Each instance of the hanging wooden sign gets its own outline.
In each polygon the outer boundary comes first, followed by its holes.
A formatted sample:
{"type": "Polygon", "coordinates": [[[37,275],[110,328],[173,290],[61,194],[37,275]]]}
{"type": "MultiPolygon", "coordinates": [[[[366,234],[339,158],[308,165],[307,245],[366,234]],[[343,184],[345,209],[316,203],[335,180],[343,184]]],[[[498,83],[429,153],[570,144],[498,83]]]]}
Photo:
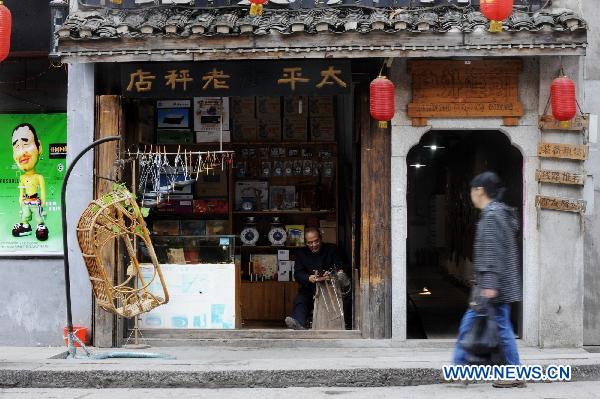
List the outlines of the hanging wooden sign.
{"type": "Polygon", "coordinates": [[[558,130],[576,132],[580,132],[589,128],[589,119],[587,115],[578,115],[568,122],[568,127],[561,127],[561,122],[557,120],[551,115],[543,115],[539,117],[539,128],[542,130],[558,130]]]}
{"type": "Polygon", "coordinates": [[[408,104],[408,116],[412,118],[414,123],[423,123],[422,118],[491,117],[505,117],[505,124],[513,125],[519,122],[515,119],[524,114],[523,107],[518,98],[518,85],[519,75],[522,69],[522,62],[518,60],[451,61],[447,60],[417,60],[409,62],[409,69],[412,76],[412,102],[408,104]]]}
{"type": "Polygon", "coordinates": [[[563,198],[537,195],[536,197],[535,204],[537,208],[570,212],[582,213],[585,212],[586,206],[586,201],[582,200],[563,198]]]}
{"type": "Polygon", "coordinates": [[[556,158],[565,159],[582,160],[586,160],[588,155],[588,145],[572,145],[568,144],[546,143],[539,143],[538,146],[537,156],[544,158],[556,158]]]}
{"type": "Polygon", "coordinates": [[[536,180],[540,182],[547,183],[559,184],[574,185],[584,185],[585,177],[583,174],[572,173],[563,171],[543,170],[538,169],[536,172],[536,180]]]}

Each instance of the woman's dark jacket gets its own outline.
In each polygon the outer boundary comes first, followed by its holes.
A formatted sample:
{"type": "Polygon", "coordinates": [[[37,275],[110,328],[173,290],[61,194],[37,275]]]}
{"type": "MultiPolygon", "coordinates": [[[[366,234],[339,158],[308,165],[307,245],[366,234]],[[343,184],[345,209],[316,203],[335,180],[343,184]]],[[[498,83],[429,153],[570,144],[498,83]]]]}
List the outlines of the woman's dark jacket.
{"type": "Polygon", "coordinates": [[[498,295],[493,301],[497,303],[506,303],[522,301],[522,292],[519,247],[517,240],[517,235],[519,224],[513,209],[501,202],[493,201],[482,210],[476,229],[474,245],[474,265],[475,281],[478,288],[483,288],[498,290],[498,295]]]}

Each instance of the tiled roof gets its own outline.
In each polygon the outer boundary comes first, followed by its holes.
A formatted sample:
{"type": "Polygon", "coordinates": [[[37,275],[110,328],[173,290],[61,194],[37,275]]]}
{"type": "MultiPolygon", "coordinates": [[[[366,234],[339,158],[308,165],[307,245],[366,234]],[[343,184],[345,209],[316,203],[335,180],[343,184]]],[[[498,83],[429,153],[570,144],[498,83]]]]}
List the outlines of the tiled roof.
{"type": "MultiPolygon", "coordinates": [[[[348,32],[366,33],[376,31],[390,33],[402,32],[419,33],[473,32],[486,30],[490,23],[478,10],[450,7],[424,8],[410,10],[343,6],[293,10],[287,9],[266,9],[262,16],[249,16],[247,8],[226,8],[207,10],[171,6],[136,10],[109,10],[79,11],[71,14],[63,25],[56,30],[59,40],[75,40],[133,38],[141,38],[149,36],[188,37],[195,35],[211,36],[266,35],[275,32],[286,35],[302,32],[313,34],[321,32],[341,33],[348,32]]],[[[527,31],[532,33],[540,31],[557,33],[588,29],[585,21],[572,10],[553,8],[530,14],[516,11],[504,24],[503,30],[507,32],[527,31]]]]}

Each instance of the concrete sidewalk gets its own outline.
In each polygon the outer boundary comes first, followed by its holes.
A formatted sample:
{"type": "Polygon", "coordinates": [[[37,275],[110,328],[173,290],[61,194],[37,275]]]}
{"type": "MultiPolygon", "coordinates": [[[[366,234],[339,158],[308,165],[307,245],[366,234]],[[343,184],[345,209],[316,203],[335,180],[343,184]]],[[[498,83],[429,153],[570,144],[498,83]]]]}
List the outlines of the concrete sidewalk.
{"type": "MultiPolygon", "coordinates": [[[[373,387],[436,384],[444,382],[440,372],[442,365],[448,364],[451,357],[451,344],[427,346],[383,343],[381,347],[373,345],[378,341],[347,342],[347,347],[323,347],[323,343],[314,341],[314,348],[309,341],[297,348],[269,348],[254,346],[159,347],[143,350],[173,356],[175,359],[64,359],[65,348],[24,348],[6,347],[0,348],[0,387],[67,388],[165,388],[169,387],[192,388],[224,388],[257,387],[269,388],[338,386],[355,387],[373,387]]],[[[600,353],[592,353],[583,349],[543,349],[520,347],[523,364],[568,364],[572,366],[573,379],[580,381],[600,381],[600,353]]],[[[119,349],[91,349],[95,353],[123,351],[119,349]]]]}

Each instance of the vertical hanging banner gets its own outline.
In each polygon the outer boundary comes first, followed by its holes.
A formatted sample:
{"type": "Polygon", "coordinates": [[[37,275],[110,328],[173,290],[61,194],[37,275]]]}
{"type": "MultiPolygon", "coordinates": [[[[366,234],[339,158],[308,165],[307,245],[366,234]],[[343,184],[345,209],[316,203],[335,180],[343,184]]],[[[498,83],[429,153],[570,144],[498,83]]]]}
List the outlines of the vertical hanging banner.
{"type": "Polygon", "coordinates": [[[62,255],[62,231],[60,209],[60,193],[66,169],[67,133],[67,118],[65,113],[58,114],[8,114],[0,115],[0,129],[3,139],[4,151],[0,152],[0,255],[19,256],[62,255]]]}

